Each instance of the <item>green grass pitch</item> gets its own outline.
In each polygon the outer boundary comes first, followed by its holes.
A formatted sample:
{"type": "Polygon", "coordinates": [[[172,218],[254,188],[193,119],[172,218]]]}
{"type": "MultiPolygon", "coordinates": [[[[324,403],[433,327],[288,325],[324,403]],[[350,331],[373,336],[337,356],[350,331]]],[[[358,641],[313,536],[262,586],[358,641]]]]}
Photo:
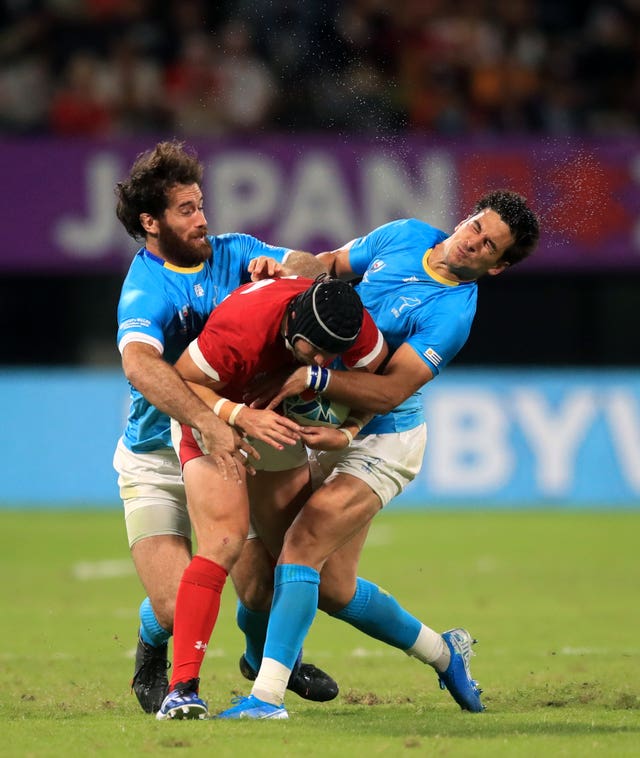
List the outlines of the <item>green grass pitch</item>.
{"type": "MultiPolygon", "coordinates": [[[[432,669],[319,613],[307,641],[304,657],[332,673],[342,686],[336,701],[312,705],[288,693],[289,722],[160,722],[142,713],[129,690],[141,589],[130,563],[120,511],[114,510],[80,512],[0,511],[2,599],[0,625],[0,754],[8,756],[306,756],[634,756],[640,756],[640,511],[403,512],[391,510],[376,517],[362,562],[362,575],[386,588],[426,623],[439,631],[463,624],[479,639],[471,670],[484,689],[487,711],[480,715],[462,713],[447,693],[440,691],[432,669]]],[[[229,582],[202,674],[201,692],[214,712],[227,706],[231,695],[249,692],[236,666],[244,644],[235,626],[233,590],[229,582]]]]}

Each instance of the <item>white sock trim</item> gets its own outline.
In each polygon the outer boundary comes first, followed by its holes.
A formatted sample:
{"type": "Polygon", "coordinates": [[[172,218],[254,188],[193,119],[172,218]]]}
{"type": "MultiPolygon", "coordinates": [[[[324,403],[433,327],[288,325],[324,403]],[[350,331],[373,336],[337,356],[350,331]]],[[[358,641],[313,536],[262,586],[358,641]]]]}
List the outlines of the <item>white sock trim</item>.
{"type": "Polygon", "coordinates": [[[436,663],[443,664],[443,656],[449,657],[448,653],[448,649],[441,635],[423,624],[415,642],[412,647],[405,651],[407,655],[417,658],[423,662],[434,666],[436,663]]]}
{"type": "Polygon", "coordinates": [[[287,685],[292,671],[276,660],[264,657],[262,661],[260,668],[252,689],[252,694],[261,700],[279,706],[283,704],[287,685]]]}

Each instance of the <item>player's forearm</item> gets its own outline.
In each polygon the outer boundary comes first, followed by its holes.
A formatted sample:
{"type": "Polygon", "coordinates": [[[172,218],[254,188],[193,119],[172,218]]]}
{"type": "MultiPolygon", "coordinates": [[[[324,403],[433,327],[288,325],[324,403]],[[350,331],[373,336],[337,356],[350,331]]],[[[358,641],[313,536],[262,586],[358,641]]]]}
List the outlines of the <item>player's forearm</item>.
{"type": "Polygon", "coordinates": [[[147,351],[128,358],[123,358],[123,367],[128,380],[155,407],[180,422],[199,429],[203,426],[211,423],[212,411],[205,403],[190,390],[175,369],[158,354],[153,355],[147,351]]]}
{"type": "Polygon", "coordinates": [[[332,277],[341,279],[347,281],[354,279],[356,275],[351,268],[349,256],[349,251],[348,246],[332,251],[323,252],[316,255],[316,259],[321,262],[323,266],[325,266],[332,277]]]}
{"type": "Polygon", "coordinates": [[[398,348],[384,368],[383,373],[373,374],[359,371],[355,372],[332,371],[327,386],[322,391],[330,398],[349,405],[353,408],[383,414],[388,413],[433,379],[433,371],[419,356],[411,345],[405,343],[398,348]]]}
{"type": "Polygon", "coordinates": [[[375,414],[384,414],[389,412],[407,398],[406,389],[398,385],[392,377],[363,372],[331,371],[331,377],[328,387],[323,393],[329,398],[349,406],[360,411],[375,414]]]}

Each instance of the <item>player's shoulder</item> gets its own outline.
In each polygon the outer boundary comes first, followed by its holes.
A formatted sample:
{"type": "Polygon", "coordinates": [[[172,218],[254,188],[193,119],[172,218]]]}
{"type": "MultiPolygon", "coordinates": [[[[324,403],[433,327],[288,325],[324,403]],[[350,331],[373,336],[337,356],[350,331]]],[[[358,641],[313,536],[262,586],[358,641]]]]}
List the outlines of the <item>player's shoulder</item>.
{"type": "Polygon", "coordinates": [[[420,219],[414,218],[404,218],[391,221],[379,227],[372,233],[381,241],[385,242],[391,247],[396,247],[418,242],[422,245],[431,246],[444,239],[448,236],[445,232],[430,224],[420,219]]]}
{"type": "Polygon", "coordinates": [[[163,259],[152,253],[144,247],[138,250],[131,263],[129,269],[126,279],[137,281],[141,280],[168,277],[173,270],[172,267],[168,266],[163,259]]]}
{"type": "Polygon", "coordinates": [[[208,238],[212,246],[223,245],[228,245],[237,242],[243,238],[250,236],[241,233],[232,232],[213,235],[208,235],[208,238]]]}
{"type": "Polygon", "coordinates": [[[150,286],[154,286],[152,283],[156,277],[163,275],[163,268],[161,264],[147,255],[145,249],[141,248],[135,255],[131,262],[127,273],[123,282],[122,288],[123,292],[132,289],[145,289],[150,286]]]}
{"type": "Polygon", "coordinates": [[[136,252],[131,261],[127,273],[127,277],[135,276],[139,272],[144,271],[147,267],[146,257],[145,252],[145,248],[143,247],[136,252]]]}
{"type": "Polygon", "coordinates": [[[230,232],[209,237],[213,253],[214,265],[227,262],[231,260],[241,260],[246,262],[258,255],[269,255],[273,250],[273,256],[280,259],[284,253],[284,249],[278,248],[268,244],[249,234],[236,232],[230,232]]]}
{"type": "Polygon", "coordinates": [[[396,228],[400,232],[408,236],[418,236],[436,239],[439,241],[445,238],[449,235],[440,229],[425,221],[417,218],[409,218],[400,220],[396,228]]]}
{"type": "Polygon", "coordinates": [[[228,232],[215,235],[209,235],[208,238],[214,251],[218,248],[224,248],[229,249],[250,247],[260,242],[257,238],[247,233],[233,232],[228,232]]]}

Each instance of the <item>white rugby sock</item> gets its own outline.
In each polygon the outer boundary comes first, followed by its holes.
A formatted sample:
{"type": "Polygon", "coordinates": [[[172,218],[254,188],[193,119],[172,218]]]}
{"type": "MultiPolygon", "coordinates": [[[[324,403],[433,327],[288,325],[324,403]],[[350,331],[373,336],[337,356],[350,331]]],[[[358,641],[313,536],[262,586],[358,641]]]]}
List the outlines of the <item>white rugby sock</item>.
{"type": "Polygon", "coordinates": [[[441,635],[423,624],[415,642],[409,649],[405,651],[407,655],[418,658],[419,660],[432,666],[439,672],[443,672],[448,668],[450,660],[450,653],[446,644],[441,635]]]}
{"type": "Polygon", "coordinates": [[[287,685],[292,671],[285,666],[274,659],[265,657],[262,661],[259,672],[252,689],[252,694],[259,699],[278,706],[283,705],[287,685]]]}

